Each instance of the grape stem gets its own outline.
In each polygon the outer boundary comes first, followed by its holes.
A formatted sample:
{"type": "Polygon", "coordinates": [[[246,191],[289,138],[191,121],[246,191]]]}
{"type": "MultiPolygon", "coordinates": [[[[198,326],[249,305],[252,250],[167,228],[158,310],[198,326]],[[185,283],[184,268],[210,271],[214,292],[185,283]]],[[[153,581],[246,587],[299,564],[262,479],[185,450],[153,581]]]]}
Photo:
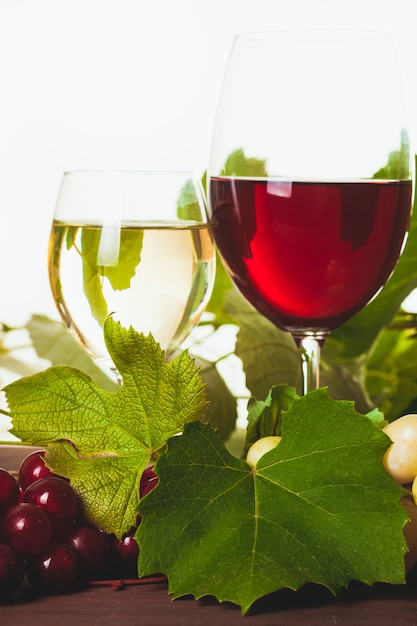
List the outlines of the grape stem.
{"type": "Polygon", "coordinates": [[[167,583],[167,577],[163,575],[153,576],[131,579],[129,579],[96,580],[88,581],[85,585],[89,587],[107,586],[111,586],[113,590],[118,591],[123,590],[127,586],[161,583],[167,583]]]}

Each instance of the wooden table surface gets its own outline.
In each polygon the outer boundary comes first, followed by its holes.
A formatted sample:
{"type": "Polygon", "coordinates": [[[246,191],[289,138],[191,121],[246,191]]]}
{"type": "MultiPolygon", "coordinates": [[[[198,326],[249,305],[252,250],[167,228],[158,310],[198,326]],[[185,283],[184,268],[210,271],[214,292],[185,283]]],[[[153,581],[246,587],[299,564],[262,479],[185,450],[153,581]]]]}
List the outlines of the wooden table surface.
{"type": "Polygon", "coordinates": [[[168,595],[166,582],[127,586],[118,592],[110,586],[91,586],[66,595],[49,597],[37,596],[27,590],[19,591],[7,603],[0,605],[0,626],[33,626],[37,625],[78,626],[169,626],[222,626],[268,625],[281,626],[398,626],[417,625],[417,575],[412,573],[406,586],[395,586],[378,584],[371,588],[356,584],[334,599],[325,589],[311,585],[296,593],[284,590],[258,601],[248,615],[242,616],[239,607],[229,603],[218,604],[214,599],[208,598],[197,601],[187,597],[173,601],[168,595]]]}

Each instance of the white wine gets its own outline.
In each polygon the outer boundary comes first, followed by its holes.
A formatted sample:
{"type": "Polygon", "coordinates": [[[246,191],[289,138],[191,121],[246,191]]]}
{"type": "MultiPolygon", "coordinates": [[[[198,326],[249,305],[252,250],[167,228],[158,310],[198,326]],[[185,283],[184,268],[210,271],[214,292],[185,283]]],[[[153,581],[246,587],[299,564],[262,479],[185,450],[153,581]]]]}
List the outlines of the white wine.
{"type": "Polygon", "coordinates": [[[215,254],[212,239],[207,226],[193,223],[166,225],[108,224],[104,227],[90,224],[60,222],[55,220],[52,227],[49,248],[49,274],[53,296],[57,307],[65,323],[94,358],[108,359],[102,328],[105,317],[110,314],[126,328],[131,326],[139,332],[151,333],[168,354],[178,348],[200,319],[211,294],[215,269],[215,254]]]}

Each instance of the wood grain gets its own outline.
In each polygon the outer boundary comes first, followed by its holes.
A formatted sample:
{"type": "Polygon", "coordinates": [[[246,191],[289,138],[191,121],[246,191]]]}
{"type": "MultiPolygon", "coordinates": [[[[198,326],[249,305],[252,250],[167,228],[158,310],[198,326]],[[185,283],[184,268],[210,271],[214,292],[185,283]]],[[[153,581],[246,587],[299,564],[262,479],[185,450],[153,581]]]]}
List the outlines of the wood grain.
{"type": "Polygon", "coordinates": [[[373,626],[404,626],[417,623],[417,575],[412,571],[407,585],[397,586],[378,584],[370,588],[360,584],[353,584],[334,598],[326,589],[310,584],[298,592],[283,590],[258,601],[247,616],[242,617],[239,607],[229,603],[218,604],[212,597],[196,601],[189,597],[173,601],[168,594],[166,582],[161,582],[138,585],[122,585],[118,587],[95,585],[61,596],[44,597],[35,595],[28,589],[19,592],[7,603],[0,606],[0,626],[43,626],[48,625],[73,626],[77,623],[81,626],[210,626],[214,624],[232,626],[258,625],[291,626],[373,626]]]}

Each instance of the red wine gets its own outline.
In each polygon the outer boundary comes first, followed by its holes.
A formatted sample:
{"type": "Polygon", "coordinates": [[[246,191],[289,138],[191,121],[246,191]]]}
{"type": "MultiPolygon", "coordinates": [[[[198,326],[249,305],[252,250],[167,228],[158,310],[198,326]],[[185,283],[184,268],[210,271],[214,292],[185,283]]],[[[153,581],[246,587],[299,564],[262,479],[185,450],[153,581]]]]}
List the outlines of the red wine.
{"type": "Polygon", "coordinates": [[[232,278],[245,297],[266,317],[282,329],[299,328],[319,328],[331,330],[341,325],[368,302],[386,281],[398,260],[410,220],[412,187],[411,181],[372,180],[349,182],[294,182],[227,177],[210,179],[211,228],[219,251],[232,278]]]}

